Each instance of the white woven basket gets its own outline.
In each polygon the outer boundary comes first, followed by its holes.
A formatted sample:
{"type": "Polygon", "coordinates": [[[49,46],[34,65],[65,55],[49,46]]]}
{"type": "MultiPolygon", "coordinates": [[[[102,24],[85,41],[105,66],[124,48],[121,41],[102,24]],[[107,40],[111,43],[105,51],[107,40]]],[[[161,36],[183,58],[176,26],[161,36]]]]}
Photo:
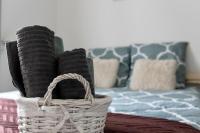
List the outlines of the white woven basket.
{"type": "Polygon", "coordinates": [[[17,100],[18,108],[18,117],[19,129],[20,133],[103,133],[104,128],[105,124],[108,106],[110,105],[111,101],[111,97],[100,95],[97,97],[93,98],[89,85],[88,81],[85,80],[82,76],[77,74],[69,73],[56,77],[53,81],[49,86],[44,98],[20,98],[17,100]],[[86,91],[85,99],[69,99],[65,100],[57,99],[52,99],[52,92],[55,87],[57,83],[66,79],[75,79],[79,81],[83,84],[84,88],[86,91]]]}

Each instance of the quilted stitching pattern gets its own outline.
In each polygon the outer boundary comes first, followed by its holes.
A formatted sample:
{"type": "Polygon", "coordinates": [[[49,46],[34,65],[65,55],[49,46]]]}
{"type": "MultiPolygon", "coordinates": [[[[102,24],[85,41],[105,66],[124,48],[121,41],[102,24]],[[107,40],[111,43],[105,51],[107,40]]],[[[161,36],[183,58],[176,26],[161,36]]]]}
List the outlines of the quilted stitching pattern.
{"type": "Polygon", "coordinates": [[[200,92],[199,88],[195,87],[191,87],[169,91],[142,91],[144,90],[136,91],[132,91],[125,87],[121,88],[103,89],[96,89],[96,94],[99,94],[108,95],[112,97],[112,102],[110,108],[109,106],[109,111],[115,113],[120,113],[144,116],[162,118],[178,121],[192,125],[197,128],[200,129],[200,96],[200,92]]]}

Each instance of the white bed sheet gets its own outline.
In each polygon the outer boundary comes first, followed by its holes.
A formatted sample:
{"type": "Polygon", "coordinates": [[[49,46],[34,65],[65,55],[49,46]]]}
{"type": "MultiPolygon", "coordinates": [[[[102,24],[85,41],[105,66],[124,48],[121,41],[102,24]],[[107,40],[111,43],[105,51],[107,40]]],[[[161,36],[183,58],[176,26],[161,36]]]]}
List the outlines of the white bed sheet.
{"type": "Polygon", "coordinates": [[[8,91],[10,92],[6,92],[0,93],[0,98],[3,98],[14,99],[14,100],[20,97],[20,93],[17,91],[8,91]]]}

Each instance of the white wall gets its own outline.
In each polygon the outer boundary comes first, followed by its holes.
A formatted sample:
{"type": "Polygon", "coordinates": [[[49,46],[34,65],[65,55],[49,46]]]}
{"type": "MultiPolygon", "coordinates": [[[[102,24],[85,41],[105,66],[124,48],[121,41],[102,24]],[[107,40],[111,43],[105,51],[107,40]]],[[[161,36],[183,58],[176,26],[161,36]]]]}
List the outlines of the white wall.
{"type": "MultiPolygon", "coordinates": [[[[48,26],[49,27],[54,30],[56,29],[57,1],[55,0],[2,0],[1,19],[1,36],[2,40],[7,41],[16,40],[16,35],[15,37],[16,30],[24,26],[31,25],[35,25],[35,24],[48,26]]],[[[1,50],[0,53],[0,92],[3,91],[13,90],[15,89],[12,84],[7,61],[7,55],[5,47],[2,52],[1,50]]]]}
{"type": "Polygon", "coordinates": [[[16,37],[15,36],[16,30],[22,27],[30,25],[37,25],[35,24],[47,26],[52,29],[54,30],[56,29],[56,25],[57,5],[57,0],[2,0],[2,7],[1,12],[2,10],[1,22],[1,26],[2,26],[1,30],[2,38],[4,41],[7,40],[15,40],[16,37]]]}
{"type": "Polygon", "coordinates": [[[172,41],[189,41],[190,45],[188,49],[187,65],[188,69],[188,73],[195,74],[200,74],[200,7],[199,9],[200,1],[198,0],[60,0],[58,4],[57,33],[63,37],[65,43],[65,47],[70,48],[79,47],[83,47],[87,48],[92,47],[98,47],[122,45],[127,45],[131,42],[149,42],[172,41]]]}
{"type": "MultiPolygon", "coordinates": [[[[90,47],[100,47],[115,46],[128,45],[132,42],[149,42],[172,41],[189,41],[190,45],[188,49],[187,65],[189,73],[200,75],[200,32],[200,7],[199,9],[200,1],[198,0],[2,0],[2,22],[1,35],[3,40],[15,40],[15,30],[23,26],[38,24],[47,26],[56,31],[57,34],[64,38],[65,49],[69,49],[79,47],[89,48],[90,47]]],[[[0,73],[6,69],[5,62],[4,65],[0,64],[0,73]]],[[[5,77],[4,83],[8,82],[8,77],[5,77]]],[[[2,83],[0,83],[0,88],[2,88],[2,83]]],[[[5,61],[6,57],[4,57],[5,61]]]]}

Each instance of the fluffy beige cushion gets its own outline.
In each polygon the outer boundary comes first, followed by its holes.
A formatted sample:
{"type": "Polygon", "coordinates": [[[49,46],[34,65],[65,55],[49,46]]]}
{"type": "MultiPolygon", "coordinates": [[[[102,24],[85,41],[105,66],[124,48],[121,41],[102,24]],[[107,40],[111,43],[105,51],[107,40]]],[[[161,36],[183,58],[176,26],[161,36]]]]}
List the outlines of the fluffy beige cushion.
{"type": "Polygon", "coordinates": [[[117,76],[119,65],[119,61],[116,59],[93,59],[94,69],[95,86],[96,87],[106,88],[110,88],[114,86],[115,82],[116,82],[117,76]]]}
{"type": "Polygon", "coordinates": [[[146,90],[168,90],[175,89],[176,85],[176,72],[177,64],[175,60],[155,60],[144,59],[136,61],[131,78],[130,85],[130,89],[135,90],[141,90],[139,89],[146,90]]]}

